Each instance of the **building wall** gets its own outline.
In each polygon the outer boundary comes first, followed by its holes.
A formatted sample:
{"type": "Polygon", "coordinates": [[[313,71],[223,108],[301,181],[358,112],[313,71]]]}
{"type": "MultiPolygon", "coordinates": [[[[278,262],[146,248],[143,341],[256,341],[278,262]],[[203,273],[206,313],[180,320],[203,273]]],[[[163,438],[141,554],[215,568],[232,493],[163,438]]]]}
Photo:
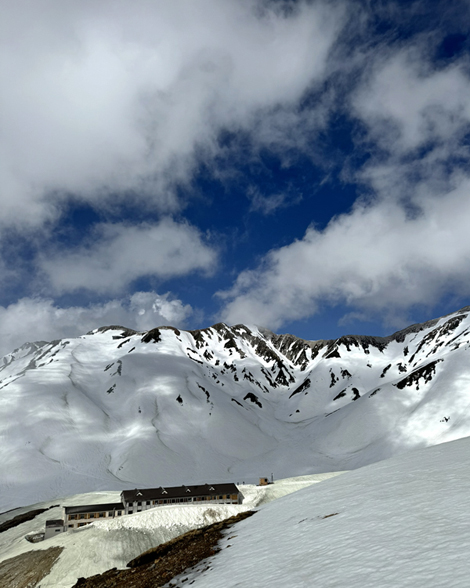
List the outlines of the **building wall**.
{"type": "Polygon", "coordinates": [[[72,514],[68,514],[64,517],[65,523],[67,530],[74,529],[78,528],[90,523],[108,518],[114,518],[125,514],[124,507],[122,510],[114,511],[104,511],[72,514]]]}
{"type": "Polygon", "coordinates": [[[135,501],[132,503],[126,503],[125,508],[125,514],[132,514],[160,506],[172,505],[199,504],[211,503],[214,504],[242,504],[242,498],[241,494],[234,494],[232,495],[225,495],[189,496],[184,496],[172,498],[163,498],[155,500],[139,501],[135,501]]]}
{"type": "Polygon", "coordinates": [[[48,539],[60,533],[65,531],[65,528],[62,526],[58,526],[56,527],[46,527],[45,529],[44,540],[48,539]]]}

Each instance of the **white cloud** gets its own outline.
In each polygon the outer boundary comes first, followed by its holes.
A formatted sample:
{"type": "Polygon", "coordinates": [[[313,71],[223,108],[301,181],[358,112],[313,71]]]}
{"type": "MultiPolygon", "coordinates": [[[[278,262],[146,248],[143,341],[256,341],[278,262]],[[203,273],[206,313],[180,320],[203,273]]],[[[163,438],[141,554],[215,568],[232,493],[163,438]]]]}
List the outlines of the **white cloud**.
{"type": "Polygon", "coordinates": [[[322,303],[345,306],[346,316],[375,316],[390,324],[405,319],[409,309],[416,305],[434,306],[444,295],[470,296],[470,242],[468,229],[470,217],[470,152],[465,138],[470,131],[470,78],[464,62],[453,62],[449,67],[433,70],[424,52],[414,49],[387,50],[387,56],[369,54],[368,76],[352,97],[353,113],[365,123],[367,145],[371,152],[370,160],[355,175],[368,187],[368,197],[358,201],[351,213],[333,218],[323,232],[311,227],[302,239],[269,253],[258,268],[240,273],[233,289],[218,294],[226,303],[221,317],[229,322],[255,322],[277,329],[287,321],[305,318],[314,314],[322,303]]]}
{"type": "Polygon", "coordinates": [[[158,325],[163,321],[172,326],[182,326],[187,318],[193,314],[193,308],[189,305],[184,305],[181,300],[172,298],[169,293],[159,296],[152,292],[136,292],[130,298],[130,302],[129,307],[131,312],[136,314],[134,320],[135,328],[139,330],[145,330],[156,324],[156,320],[160,321],[158,325]]]}
{"type": "Polygon", "coordinates": [[[53,290],[58,293],[68,292],[82,288],[95,292],[109,295],[122,291],[133,281],[141,277],[152,276],[164,279],[180,276],[196,271],[211,272],[215,269],[217,258],[215,250],[205,243],[199,231],[186,223],[178,223],[166,217],[156,225],[144,224],[137,226],[131,226],[120,223],[97,225],[93,241],[90,245],[76,249],[71,252],[57,252],[43,257],[39,265],[50,282],[53,290]]]}
{"type": "MultiPolygon", "coordinates": [[[[2,0],[1,46],[2,50],[2,80],[0,153],[2,184],[2,221],[39,223],[56,214],[55,205],[70,192],[94,203],[111,193],[131,190],[150,199],[164,210],[173,210],[178,204],[170,188],[175,180],[185,181],[191,171],[196,150],[201,147],[211,153],[216,148],[216,136],[223,127],[252,129],[256,113],[293,104],[314,81],[323,78],[328,53],[343,19],[335,4],[300,2],[290,14],[258,0],[222,0],[124,1],[104,0],[97,2],[73,0],[67,3],[2,0]]],[[[272,141],[275,137],[266,135],[266,124],[262,141],[272,141]]]]}
{"type": "Polygon", "coordinates": [[[250,211],[258,212],[265,215],[269,215],[275,213],[277,210],[291,206],[298,203],[302,198],[301,194],[292,195],[288,193],[277,193],[265,195],[255,186],[251,186],[247,192],[247,196],[251,203],[250,206],[250,211]]]}
{"type": "Polygon", "coordinates": [[[152,292],[137,292],[129,298],[111,300],[103,304],[97,304],[86,307],[75,307],[63,308],[56,306],[52,300],[37,298],[24,298],[7,307],[0,307],[0,323],[2,327],[2,336],[0,342],[0,357],[10,352],[27,342],[43,340],[49,341],[61,338],[79,336],[99,326],[119,325],[138,330],[146,330],[163,325],[184,327],[186,319],[192,315],[192,307],[173,297],[168,293],[162,296],[152,292]]]}
{"type": "Polygon", "coordinates": [[[470,240],[468,236],[468,220],[470,216],[470,180],[466,179],[458,188],[442,197],[423,201],[421,214],[411,218],[396,201],[383,200],[371,206],[359,204],[351,213],[333,219],[323,232],[311,227],[302,239],[282,248],[270,252],[262,266],[255,270],[242,272],[231,290],[218,294],[227,302],[221,318],[230,323],[251,322],[277,329],[285,322],[311,316],[317,311],[320,303],[342,304],[351,309],[364,310],[369,317],[378,316],[385,322],[394,323],[397,316],[403,317],[411,306],[422,304],[431,307],[443,294],[470,295],[470,240]]]}
{"type": "Polygon", "coordinates": [[[432,70],[422,52],[414,48],[401,51],[384,59],[378,59],[373,68],[369,82],[364,84],[356,94],[353,101],[355,112],[367,124],[372,139],[392,154],[402,154],[430,142],[451,141],[466,131],[470,122],[470,80],[462,62],[440,70],[432,70]]]}

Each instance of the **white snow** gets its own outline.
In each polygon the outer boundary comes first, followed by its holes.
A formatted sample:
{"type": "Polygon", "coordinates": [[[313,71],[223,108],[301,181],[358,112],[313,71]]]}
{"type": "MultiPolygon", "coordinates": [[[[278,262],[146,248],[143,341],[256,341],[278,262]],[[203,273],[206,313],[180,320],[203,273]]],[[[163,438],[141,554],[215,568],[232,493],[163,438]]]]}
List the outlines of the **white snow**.
{"type": "Polygon", "coordinates": [[[194,588],[233,588],[237,587],[264,588],[308,587],[323,588],[467,588],[470,584],[470,437],[426,449],[418,450],[356,470],[293,494],[262,507],[257,514],[227,531],[226,537],[220,544],[221,552],[173,581],[178,586],[190,585],[194,588]]]}

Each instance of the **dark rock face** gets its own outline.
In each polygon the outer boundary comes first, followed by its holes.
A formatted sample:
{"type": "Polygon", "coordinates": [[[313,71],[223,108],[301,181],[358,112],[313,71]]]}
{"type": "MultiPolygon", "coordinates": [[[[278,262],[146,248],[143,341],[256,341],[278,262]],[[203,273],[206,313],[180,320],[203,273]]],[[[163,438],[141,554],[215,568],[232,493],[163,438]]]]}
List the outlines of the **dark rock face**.
{"type": "Polygon", "coordinates": [[[101,327],[96,331],[99,332],[103,332],[103,333],[111,330],[114,331],[119,331],[120,333],[115,337],[118,338],[125,338],[138,333],[138,332],[132,329],[118,325],[110,325],[112,326],[107,326],[101,327]]]}
{"type": "Polygon", "coordinates": [[[249,400],[253,403],[262,408],[262,403],[261,403],[256,395],[252,393],[248,393],[244,398],[244,400],[249,400]]]}
{"type": "Polygon", "coordinates": [[[154,342],[152,343],[157,343],[161,341],[161,337],[160,330],[159,331],[158,327],[147,332],[142,338],[142,342],[147,343],[154,342]]]}
{"type": "Polygon", "coordinates": [[[300,393],[303,392],[309,388],[311,384],[311,381],[308,377],[300,386],[293,391],[289,397],[290,398],[291,398],[295,395],[300,393]]]}
{"type": "Polygon", "coordinates": [[[0,525],[0,533],[4,532],[21,524],[28,521],[33,520],[37,516],[42,513],[47,511],[49,509],[37,509],[16,516],[11,519],[6,521],[0,525]]]}
{"type": "Polygon", "coordinates": [[[343,390],[332,399],[335,401],[341,398],[346,396],[346,390],[343,390]]]}
{"type": "Polygon", "coordinates": [[[431,381],[436,372],[436,366],[439,362],[444,360],[435,360],[415,370],[408,376],[402,380],[395,384],[397,388],[402,389],[406,386],[412,386],[414,383],[416,386],[416,390],[419,390],[419,383],[427,383],[431,381]],[[423,380],[422,382],[419,381],[423,380]]]}

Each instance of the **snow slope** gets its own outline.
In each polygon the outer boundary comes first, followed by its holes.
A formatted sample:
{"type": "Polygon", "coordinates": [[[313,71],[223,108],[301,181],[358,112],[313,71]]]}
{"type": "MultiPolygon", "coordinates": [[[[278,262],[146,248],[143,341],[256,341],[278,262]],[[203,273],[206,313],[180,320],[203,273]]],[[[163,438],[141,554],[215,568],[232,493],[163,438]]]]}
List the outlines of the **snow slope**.
{"type": "MultiPolygon", "coordinates": [[[[99,521],[83,528],[53,537],[44,542],[32,544],[25,540],[26,535],[43,531],[46,519],[62,518],[62,510],[58,507],[52,508],[34,519],[0,534],[0,562],[32,550],[41,550],[55,546],[63,547],[64,551],[50,573],[41,583],[41,588],[68,588],[76,582],[78,577],[85,577],[100,573],[114,567],[125,568],[128,562],[148,549],[154,547],[190,530],[222,520],[240,512],[254,508],[338,474],[330,473],[283,480],[266,487],[248,485],[240,486],[245,497],[243,505],[206,505],[166,506],[107,521],[99,521]]],[[[61,506],[115,502],[120,500],[118,492],[103,492],[72,496],[59,501],[61,506]]],[[[58,502],[39,504],[0,515],[0,523],[26,511],[38,508],[49,508],[58,502]]]]}
{"type": "Polygon", "coordinates": [[[469,587],[470,565],[468,556],[470,548],[470,438],[460,440],[408,453],[346,474],[288,496],[263,507],[254,517],[237,524],[236,530],[230,529],[226,538],[220,544],[223,550],[199,568],[211,568],[183,574],[173,581],[177,587],[191,584],[192,588],[226,588],[248,586],[255,588],[315,587],[320,588],[439,588],[444,587],[465,588],[469,587]]]}
{"type": "Polygon", "coordinates": [[[205,330],[184,332],[165,326],[142,334],[120,327],[101,328],[75,339],[27,344],[0,360],[0,511],[60,496],[98,490],[229,481],[252,482],[273,472],[276,478],[356,468],[414,448],[456,439],[470,434],[470,371],[468,359],[470,344],[469,307],[422,325],[415,325],[387,338],[349,336],[333,341],[308,341],[241,325],[231,327],[219,324],[205,330]]]}

